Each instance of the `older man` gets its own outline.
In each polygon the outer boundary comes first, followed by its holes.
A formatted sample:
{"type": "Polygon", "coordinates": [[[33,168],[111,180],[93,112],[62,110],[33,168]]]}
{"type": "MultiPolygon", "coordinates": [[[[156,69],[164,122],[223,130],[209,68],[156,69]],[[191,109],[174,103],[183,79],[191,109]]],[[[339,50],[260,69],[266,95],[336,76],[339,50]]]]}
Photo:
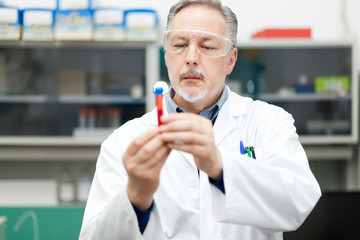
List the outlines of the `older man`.
{"type": "Polygon", "coordinates": [[[236,40],[237,20],[233,12],[216,0],[183,0],[171,7],[164,39],[165,59],[172,87],[165,99],[167,111],[162,118],[163,125],[157,126],[156,110],[125,124],[114,132],[102,145],[92,187],[84,216],[80,239],[177,239],[181,240],[204,239],[252,239],[256,240],[282,239],[282,232],[296,229],[304,221],[321,195],[318,184],[309,168],[307,158],[296,133],[292,116],[280,108],[266,103],[242,97],[232,92],[225,84],[226,77],[232,72],[237,58],[236,40]]]}

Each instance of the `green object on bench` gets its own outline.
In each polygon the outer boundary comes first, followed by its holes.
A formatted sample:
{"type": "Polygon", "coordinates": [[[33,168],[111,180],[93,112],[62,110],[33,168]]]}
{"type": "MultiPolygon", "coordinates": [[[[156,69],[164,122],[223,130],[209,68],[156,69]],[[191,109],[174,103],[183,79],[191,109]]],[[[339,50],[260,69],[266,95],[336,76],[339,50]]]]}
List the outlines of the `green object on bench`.
{"type": "Polygon", "coordinates": [[[58,207],[0,207],[0,216],[6,216],[7,220],[6,225],[6,240],[51,240],[74,240],[78,239],[82,222],[84,210],[84,206],[60,206],[58,207]]]}
{"type": "Polygon", "coordinates": [[[6,240],[6,224],[7,218],[4,216],[0,216],[0,240],[6,240]]]}

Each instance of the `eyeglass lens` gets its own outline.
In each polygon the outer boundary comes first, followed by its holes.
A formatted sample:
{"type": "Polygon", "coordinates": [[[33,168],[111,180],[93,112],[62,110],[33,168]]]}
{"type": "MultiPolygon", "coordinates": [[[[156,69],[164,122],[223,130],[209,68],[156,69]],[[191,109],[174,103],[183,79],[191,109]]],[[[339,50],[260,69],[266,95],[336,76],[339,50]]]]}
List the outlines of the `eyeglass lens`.
{"type": "Polygon", "coordinates": [[[206,33],[198,33],[182,31],[169,31],[165,37],[165,43],[164,41],[165,48],[171,52],[179,54],[185,52],[191,43],[195,43],[198,50],[201,54],[212,57],[223,56],[225,55],[227,46],[226,41],[219,36],[206,33]]]}

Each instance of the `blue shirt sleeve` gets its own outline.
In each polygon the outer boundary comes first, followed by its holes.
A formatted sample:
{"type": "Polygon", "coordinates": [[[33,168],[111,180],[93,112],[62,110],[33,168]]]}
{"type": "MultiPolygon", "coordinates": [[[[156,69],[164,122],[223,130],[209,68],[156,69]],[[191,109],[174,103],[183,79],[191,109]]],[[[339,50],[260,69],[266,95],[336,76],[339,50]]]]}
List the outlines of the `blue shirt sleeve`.
{"type": "Polygon", "coordinates": [[[132,205],[137,217],[139,228],[142,235],[144,232],[150,217],[151,212],[153,208],[154,202],[153,202],[151,206],[148,210],[143,211],[138,208],[134,205],[132,203],[132,205]]]}
{"type": "Polygon", "coordinates": [[[212,184],[225,194],[225,190],[223,178],[223,173],[222,171],[220,177],[217,181],[209,177],[209,182],[212,184]]]}

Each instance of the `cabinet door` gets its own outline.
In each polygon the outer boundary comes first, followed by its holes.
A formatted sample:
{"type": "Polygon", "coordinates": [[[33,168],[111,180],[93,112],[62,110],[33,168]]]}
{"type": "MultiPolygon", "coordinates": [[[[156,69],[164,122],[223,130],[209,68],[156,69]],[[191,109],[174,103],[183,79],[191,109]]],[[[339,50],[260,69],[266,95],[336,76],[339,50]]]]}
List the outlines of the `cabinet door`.
{"type": "Polygon", "coordinates": [[[265,45],[239,48],[238,60],[233,72],[229,77],[228,84],[236,91],[243,95],[268,102],[282,107],[293,115],[298,133],[306,143],[333,142],[339,143],[340,140],[344,143],[355,142],[357,138],[356,127],[357,111],[354,105],[357,98],[357,84],[355,80],[355,74],[352,44],[326,45],[305,44],[300,46],[294,45],[275,46],[270,47],[265,45]]]}
{"type": "Polygon", "coordinates": [[[59,46],[54,43],[43,45],[23,45],[17,43],[7,47],[0,47],[0,136],[72,136],[77,128],[85,128],[96,135],[99,129],[112,130],[127,120],[140,116],[145,112],[146,46],[139,45],[127,47],[119,46],[110,46],[85,43],[85,47],[80,43],[59,46]]]}

